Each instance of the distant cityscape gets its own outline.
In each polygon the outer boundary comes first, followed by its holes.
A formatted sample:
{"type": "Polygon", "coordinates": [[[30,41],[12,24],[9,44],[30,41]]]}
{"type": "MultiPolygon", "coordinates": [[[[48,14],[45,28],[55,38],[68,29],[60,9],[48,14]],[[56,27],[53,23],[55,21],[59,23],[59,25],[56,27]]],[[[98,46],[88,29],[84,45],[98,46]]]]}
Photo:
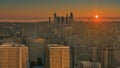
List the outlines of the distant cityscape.
{"type": "Polygon", "coordinates": [[[72,12],[63,16],[58,16],[56,12],[55,14],[54,12],[53,17],[48,17],[48,21],[34,22],[0,22],[0,68],[120,68],[120,21],[116,21],[115,19],[111,21],[105,21],[105,19],[98,19],[100,20],[93,18],[91,19],[87,18],[86,21],[81,20],[83,19],[77,20],[74,18],[74,14],[72,12]]]}

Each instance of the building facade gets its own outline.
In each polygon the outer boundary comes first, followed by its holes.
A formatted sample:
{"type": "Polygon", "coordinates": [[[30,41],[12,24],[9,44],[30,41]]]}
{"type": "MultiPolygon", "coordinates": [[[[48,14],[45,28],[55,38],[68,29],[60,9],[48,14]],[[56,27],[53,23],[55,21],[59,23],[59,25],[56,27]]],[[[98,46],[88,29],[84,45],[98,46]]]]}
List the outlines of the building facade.
{"type": "Polygon", "coordinates": [[[2,44],[0,47],[0,68],[27,68],[28,64],[28,47],[24,46],[19,45],[21,46],[14,44],[16,45],[12,44],[2,44]]]}
{"type": "Polygon", "coordinates": [[[46,65],[47,67],[45,68],[70,68],[70,56],[69,51],[70,53],[69,48],[69,46],[66,46],[54,44],[50,44],[49,46],[48,44],[48,49],[46,58],[47,60],[46,61],[46,65]]]}

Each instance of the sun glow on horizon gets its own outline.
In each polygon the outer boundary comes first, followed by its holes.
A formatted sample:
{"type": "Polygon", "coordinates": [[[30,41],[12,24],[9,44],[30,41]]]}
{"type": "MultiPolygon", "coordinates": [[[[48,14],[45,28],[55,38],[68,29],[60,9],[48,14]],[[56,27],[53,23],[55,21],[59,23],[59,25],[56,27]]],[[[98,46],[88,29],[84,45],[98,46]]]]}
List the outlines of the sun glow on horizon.
{"type": "Polygon", "coordinates": [[[96,14],[94,17],[93,22],[98,23],[102,22],[101,21],[101,20],[100,16],[96,14]]]}
{"type": "Polygon", "coordinates": [[[98,19],[100,17],[97,15],[95,15],[95,18],[98,19]]]}

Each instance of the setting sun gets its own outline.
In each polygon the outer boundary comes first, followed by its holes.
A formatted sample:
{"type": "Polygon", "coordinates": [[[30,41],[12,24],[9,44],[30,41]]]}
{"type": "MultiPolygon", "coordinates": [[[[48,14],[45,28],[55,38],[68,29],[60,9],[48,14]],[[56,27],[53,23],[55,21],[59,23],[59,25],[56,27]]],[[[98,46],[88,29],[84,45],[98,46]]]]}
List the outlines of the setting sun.
{"type": "Polygon", "coordinates": [[[97,15],[94,17],[97,19],[100,17],[97,15]]]}
{"type": "Polygon", "coordinates": [[[98,23],[99,22],[100,24],[101,19],[99,15],[95,15],[94,20],[93,18],[93,22],[98,23]]]}

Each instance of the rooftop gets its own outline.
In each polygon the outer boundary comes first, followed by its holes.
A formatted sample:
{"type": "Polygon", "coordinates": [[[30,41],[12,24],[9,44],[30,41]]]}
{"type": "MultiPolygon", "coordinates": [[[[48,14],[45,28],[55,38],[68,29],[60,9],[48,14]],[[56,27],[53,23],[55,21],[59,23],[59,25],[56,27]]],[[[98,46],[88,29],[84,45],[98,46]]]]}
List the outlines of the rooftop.
{"type": "Polygon", "coordinates": [[[49,44],[48,46],[51,48],[69,48],[69,46],[62,45],[58,44],[49,44]]]}
{"type": "Polygon", "coordinates": [[[2,43],[4,44],[0,45],[0,47],[25,47],[25,45],[21,44],[9,43],[2,43]]]}

